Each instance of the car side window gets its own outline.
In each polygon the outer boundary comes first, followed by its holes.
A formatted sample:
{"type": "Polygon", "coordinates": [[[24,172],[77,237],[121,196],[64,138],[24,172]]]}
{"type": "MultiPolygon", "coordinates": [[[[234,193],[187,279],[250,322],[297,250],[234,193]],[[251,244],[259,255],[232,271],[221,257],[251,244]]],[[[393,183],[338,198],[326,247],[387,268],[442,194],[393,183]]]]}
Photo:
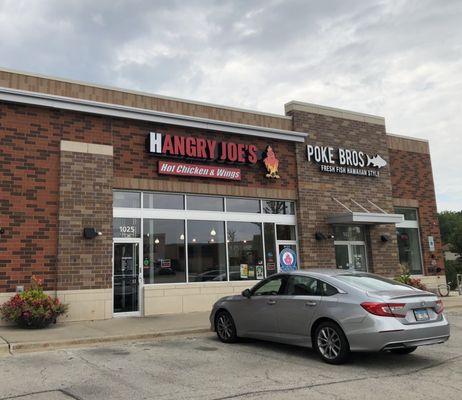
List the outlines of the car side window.
{"type": "Polygon", "coordinates": [[[318,295],[319,291],[318,290],[318,280],[314,278],[305,276],[300,276],[294,275],[296,276],[290,276],[288,282],[287,295],[294,296],[311,296],[318,295]]]}
{"type": "Polygon", "coordinates": [[[264,283],[253,292],[254,297],[255,296],[276,295],[281,295],[283,291],[284,287],[284,277],[278,277],[273,279],[272,279],[267,282],[264,283]]]}
{"type": "Polygon", "coordinates": [[[321,295],[326,296],[330,296],[334,295],[338,293],[338,290],[334,287],[331,285],[325,282],[321,281],[319,281],[319,283],[321,295]]]}

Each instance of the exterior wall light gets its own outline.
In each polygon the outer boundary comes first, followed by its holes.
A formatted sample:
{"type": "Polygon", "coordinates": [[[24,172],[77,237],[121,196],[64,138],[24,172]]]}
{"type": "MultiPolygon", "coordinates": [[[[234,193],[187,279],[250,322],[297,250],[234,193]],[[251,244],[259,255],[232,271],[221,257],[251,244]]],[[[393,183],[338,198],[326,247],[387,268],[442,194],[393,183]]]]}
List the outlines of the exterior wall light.
{"type": "Polygon", "coordinates": [[[315,239],[318,241],[325,240],[327,239],[325,235],[321,232],[317,231],[316,233],[315,231],[315,239]]]}
{"type": "Polygon", "coordinates": [[[388,242],[390,239],[388,235],[381,235],[380,239],[381,239],[382,242],[388,242]]]}
{"type": "Polygon", "coordinates": [[[318,242],[319,241],[330,239],[334,239],[336,237],[332,234],[326,234],[326,235],[319,231],[315,232],[315,238],[318,242]]]}
{"type": "Polygon", "coordinates": [[[0,234],[4,234],[5,232],[4,228],[1,228],[0,226],[0,234]]]}
{"type": "Polygon", "coordinates": [[[160,242],[158,238],[155,238],[154,242],[155,244],[159,244],[159,242],[160,242]]]}
{"type": "Polygon", "coordinates": [[[96,237],[97,236],[102,236],[102,232],[98,231],[94,228],[84,228],[83,236],[87,239],[92,239],[96,237]]]}

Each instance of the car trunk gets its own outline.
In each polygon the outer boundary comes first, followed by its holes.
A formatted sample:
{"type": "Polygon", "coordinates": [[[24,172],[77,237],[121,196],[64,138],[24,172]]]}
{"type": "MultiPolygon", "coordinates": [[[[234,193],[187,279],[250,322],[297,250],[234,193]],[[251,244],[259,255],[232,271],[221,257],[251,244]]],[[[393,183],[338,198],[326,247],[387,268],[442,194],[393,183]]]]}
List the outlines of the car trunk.
{"type": "Polygon", "coordinates": [[[388,291],[367,291],[368,296],[375,298],[379,298],[389,304],[397,304],[402,305],[397,312],[399,314],[396,318],[402,323],[406,325],[413,324],[422,324],[434,322],[441,318],[439,311],[438,299],[433,293],[423,291],[397,290],[390,290],[388,291]]]}

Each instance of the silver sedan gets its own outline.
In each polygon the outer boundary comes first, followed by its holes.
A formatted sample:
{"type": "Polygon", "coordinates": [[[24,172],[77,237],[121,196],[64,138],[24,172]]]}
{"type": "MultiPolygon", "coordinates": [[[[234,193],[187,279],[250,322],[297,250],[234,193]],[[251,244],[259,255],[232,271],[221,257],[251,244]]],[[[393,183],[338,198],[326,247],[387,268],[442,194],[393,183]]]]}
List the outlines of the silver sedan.
{"type": "Polygon", "coordinates": [[[251,289],[244,290],[241,295],[228,296],[219,300],[214,304],[210,317],[211,327],[221,341],[228,343],[237,341],[240,336],[315,348],[321,359],[329,363],[338,364],[346,361],[351,351],[389,351],[400,354],[409,354],[419,346],[442,343],[449,339],[449,324],[443,313],[443,303],[432,293],[420,290],[374,274],[334,269],[322,269],[276,274],[260,282],[251,289]]]}

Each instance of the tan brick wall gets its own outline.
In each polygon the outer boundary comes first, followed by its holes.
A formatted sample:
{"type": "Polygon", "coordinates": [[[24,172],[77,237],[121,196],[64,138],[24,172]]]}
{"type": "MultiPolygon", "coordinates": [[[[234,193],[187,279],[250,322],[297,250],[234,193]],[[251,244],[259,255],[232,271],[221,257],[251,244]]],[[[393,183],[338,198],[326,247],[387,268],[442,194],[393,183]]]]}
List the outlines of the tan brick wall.
{"type": "MultiPolygon", "coordinates": [[[[332,240],[316,241],[314,232],[332,233],[333,229],[326,221],[329,216],[348,212],[333,200],[332,195],[353,210],[359,212],[363,211],[352,203],[352,199],[374,211],[368,200],[372,201],[387,212],[393,212],[393,204],[389,165],[380,170],[380,178],[320,172],[319,165],[307,161],[305,144],[297,144],[296,152],[299,184],[298,220],[301,262],[303,268],[324,267],[335,267],[335,248],[332,240]]],[[[385,125],[350,119],[340,118],[308,112],[294,110],[289,112],[294,122],[294,130],[308,132],[310,136],[306,141],[310,144],[354,149],[370,154],[379,154],[387,161],[389,160],[385,125]]],[[[398,257],[395,226],[391,224],[366,227],[369,256],[369,270],[388,276],[394,276],[398,270],[398,257]],[[390,236],[390,241],[382,242],[380,238],[384,234],[390,236]]]]}
{"type": "Polygon", "coordinates": [[[424,273],[430,275],[436,275],[436,267],[444,269],[444,258],[440,230],[437,215],[437,210],[433,176],[430,155],[427,151],[420,151],[402,150],[412,148],[408,143],[406,147],[393,146],[389,150],[392,174],[391,176],[393,191],[393,202],[395,206],[418,208],[420,235],[424,268],[424,273]],[[428,240],[428,236],[433,236],[435,243],[435,252],[431,253],[429,247],[428,240]],[[432,262],[436,262],[436,266],[432,267],[432,262]]]}
{"type": "MultiPolygon", "coordinates": [[[[113,167],[112,156],[79,151],[77,147],[74,151],[61,151],[60,158],[59,215],[57,279],[57,290],[88,289],[101,289],[110,288],[112,284],[112,201],[113,167]],[[91,239],[84,239],[83,234],[84,227],[93,227],[102,232],[102,236],[91,239]]],[[[85,148],[88,144],[79,144],[85,148]]]]}
{"type": "Polygon", "coordinates": [[[278,129],[291,130],[292,122],[288,117],[236,109],[229,107],[217,106],[147,94],[114,88],[109,88],[101,86],[67,80],[5,70],[0,70],[0,86],[9,88],[82,99],[146,109],[218,120],[278,129]]]}

